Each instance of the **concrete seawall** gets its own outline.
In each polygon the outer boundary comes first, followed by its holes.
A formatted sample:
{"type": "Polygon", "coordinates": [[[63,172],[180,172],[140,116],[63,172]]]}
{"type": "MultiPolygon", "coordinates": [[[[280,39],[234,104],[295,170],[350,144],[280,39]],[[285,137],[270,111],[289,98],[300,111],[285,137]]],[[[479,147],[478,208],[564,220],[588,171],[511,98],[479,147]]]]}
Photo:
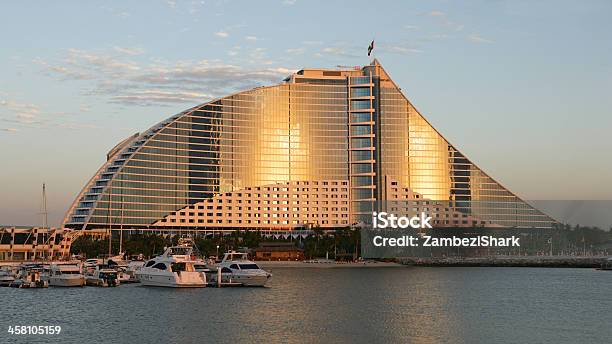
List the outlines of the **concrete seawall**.
{"type": "Polygon", "coordinates": [[[408,257],[398,258],[399,263],[406,265],[437,267],[551,267],[560,268],[564,267],[569,268],[599,268],[604,260],[609,257],[582,257],[530,256],[526,257],[500,256],[495,257],[461,258],[457,257],[449,258],[415,258],[408,257]]]}

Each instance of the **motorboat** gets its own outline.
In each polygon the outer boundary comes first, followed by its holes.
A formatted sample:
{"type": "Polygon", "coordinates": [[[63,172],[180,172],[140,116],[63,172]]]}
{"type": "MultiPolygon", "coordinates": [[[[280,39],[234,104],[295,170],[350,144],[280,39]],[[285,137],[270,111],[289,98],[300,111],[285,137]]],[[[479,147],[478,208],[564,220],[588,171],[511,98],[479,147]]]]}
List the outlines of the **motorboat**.
{"type": "MultiPolygon", "coordinates": [[[[135,260],[137,261],[130,261],[125,268],[125,272],[124,273],[127,277],[127,281],[126,279],[125,283],[136,283],[140,282],[136,274],[137,271],[144,266],[145,262],[140,260],[135,260]]],[[[124,283],[123,280],[122,283],[124,283]]]]}
{"type": "Polygon", "coordinates": [[[262,269],[254,262],[248,259],[248,254],[241,252],[231,251],[224,254],[222,261],[217,266],[217,271],[210,273],[219,273],[218,270],[221,269],[221,278],[223,283],[237,284],[243,286],[256,287],[254,286],[262,287],[269,281],[272,276],[270,273],[262,269]]]}
{"type": "Polygon", "coordinates": [[[1,269],[0,272],[0,287],[7,287],[12,283],[14,282],[15,278],[15,277],[11,272],[7,270],[1,269]]]}
{"type": "Polygon", "coordinates": [[[123,262],[123,258],[124,254],[120,253],[119,255],[108,257],[110,258],[94,258],[86,259],[83,263],[83,267],[85,268],[89,268],[104,264],[113,265],[121,265],[125,262],[123,262]]]}
{"type": "Polygon", "coordinates": [[[19,288],[44,288],[48,287],[48,280],[44,277],[43,268],[40,266],[29,266],[27,265],[22,267],[14,281],[9,284],[10,287],[19,288]]]}
{"type": "Polygon", "coordinates": [[[600,270],[605,270],[612,271],[612,257],[610,257],[603,261],[601,265],[600,270]]]}
{"type": "Polygon", "coordinates": [[[97,258],[91,258],[89,259],[88,259],[83,262],[83,266],[85,269],[92,268],[103,263],[103,259],[97,258]]]}
{"type": "Polygon", "coordinates": [[[206,287],[206,273],[197,271],[195,267],[205,265],[203,261],[195,257],[192,246],[183,244],[178,246],[173,246],[166,249],[163,254],[147,261],[141,268],[136,271],[136,275],[142,284],[146,286],[169,287],[206,287]]]}
{"type": "Polygon", "coordinates": [[[127,270],[127,267],[119,266],[120,267],[115,267],[115,269],[117,273],[117,277],[120,283],[120,284],[129,283],[133,282],[131,277],[127,270]]]}
{"type": "Polygon", "coordinates": [[[92,268],[88,268],[85,277],[86,285],[90,286],[109,287],[117,287],[120,283],[116,269],[110,267],[106,265],[97,265],[92,268]]]}
{"type": "Polygon", "coordinates": [[[122,283],[129,283],[134,282],[133,275],[129,273],[128,268],[129,263],[123,260],[121,255],[112,257],[105,261],[105,264],[112,268],[116,269],[118,280],[122,283]]]}
{"type": "Polygon", "coordinates": [[[85,285],[85,278],[82,272],[80,264],[52,264],[49,268],[49,274],[48,276],[49,286],[56,287],[81,287],[85,285]]]}

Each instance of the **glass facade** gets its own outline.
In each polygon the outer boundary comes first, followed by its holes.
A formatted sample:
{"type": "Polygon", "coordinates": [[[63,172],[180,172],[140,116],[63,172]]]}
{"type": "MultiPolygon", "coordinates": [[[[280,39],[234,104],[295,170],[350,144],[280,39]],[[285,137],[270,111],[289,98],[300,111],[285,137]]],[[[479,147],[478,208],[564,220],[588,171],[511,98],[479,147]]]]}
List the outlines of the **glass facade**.
{"type": "MultiPolygon", "coordinates": [[[[521,227],[551,227],[553,220],[530,206],[496,182],[467,159],[440,135],[411,104],[376,61],[360,69],[334,71],[322,70],[303,70],[292,75],[283,83],[275,86],[257,88],[206,103],[169,118],[143,133],[124,140],[108,153],[106,162],[84,188],[67,213],[63,226],[81,229],[116,227],[129,228],[166,228],[180,223],[195,228],[214,228],[216,223],[201,226],[187,217],[172,223],[161,219],[173,217],[202,202],[223,197],[237,201],[258,199],[237,194],[250,188],[280,184],[296,186],[295,195],[324,199],[333,195],[333,189],[319,190],[317,181],[327,184],[336,181],[348,186],[346,206],[338,205],[338,210],[347,213],[336,224],[354,223],[371,214],[376,202],[385,199],[385,180],[392,180],[425,199],[446,202],[459,211],[500,226],[521,227]]],[[[285,207],[287,221],[279,221],[288,229],[305,225],[305,221],[292,221],[291,209],[300,209],[299,203],[285,207]]],[[[312,210],[322,208],[304,201],[312,210]]],[[[318,221],[328,216],[317,214],[318,221]]],[[[249,227],[242,224],[234,227],[249,227]]]]}

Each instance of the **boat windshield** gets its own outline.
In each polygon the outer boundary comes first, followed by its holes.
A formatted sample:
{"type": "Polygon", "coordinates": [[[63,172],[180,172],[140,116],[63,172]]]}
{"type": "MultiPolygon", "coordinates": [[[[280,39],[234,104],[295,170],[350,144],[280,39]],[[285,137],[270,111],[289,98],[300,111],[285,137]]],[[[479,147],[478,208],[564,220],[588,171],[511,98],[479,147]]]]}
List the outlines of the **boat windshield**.
{"type": "Polygon", "coordinates": [[[254,270],[259,269],[258,265],[256,264],[239,264],[239,266],[241,270],[245,270],[254,269],[254,270]]]}
{"type": "Polygon", "coordinates": [[[177,272],[186,271],[186,264],[184,263],[172,263],[171,266],[173,272],[177,272]]]}
{"type": "Polygon", "coordinates": [[[192,251],[193,250],[189,247],[171,247],[169,250],[170,255],[191,255],[192,251]]]}
{"type": "Polygon", "coordinates": [[[81,273],[80,272],[75,270],[70,271],[70,270],[68,271],[63,271],[60,273],[65,274],[73,274],[77,275],[81,273]]]}

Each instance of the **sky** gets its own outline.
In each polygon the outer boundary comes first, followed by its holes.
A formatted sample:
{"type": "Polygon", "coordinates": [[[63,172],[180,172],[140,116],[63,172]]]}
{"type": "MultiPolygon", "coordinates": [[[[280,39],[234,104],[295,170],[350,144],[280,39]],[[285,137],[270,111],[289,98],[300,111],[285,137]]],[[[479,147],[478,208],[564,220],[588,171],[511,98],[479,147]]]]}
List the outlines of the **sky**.
{"type": "Polygon", "coordinates": [[[40,225],[41,183],[46,182],[50,224],[57,225],[82,187],[103,163],[107,152],[119,141],[181,111],[214,98],[256,86],[276,84],[292,72],[304,68],[329,68],[369,64],[366,47],[375,39],[374,54],[413,104],[446,138],[487,173],[526,200],[612,200],[612,26],[610,1],[331,1],[276,0],[272,1],[26,1],[2,2],[0,16],[0,224],[40,225]]]}

